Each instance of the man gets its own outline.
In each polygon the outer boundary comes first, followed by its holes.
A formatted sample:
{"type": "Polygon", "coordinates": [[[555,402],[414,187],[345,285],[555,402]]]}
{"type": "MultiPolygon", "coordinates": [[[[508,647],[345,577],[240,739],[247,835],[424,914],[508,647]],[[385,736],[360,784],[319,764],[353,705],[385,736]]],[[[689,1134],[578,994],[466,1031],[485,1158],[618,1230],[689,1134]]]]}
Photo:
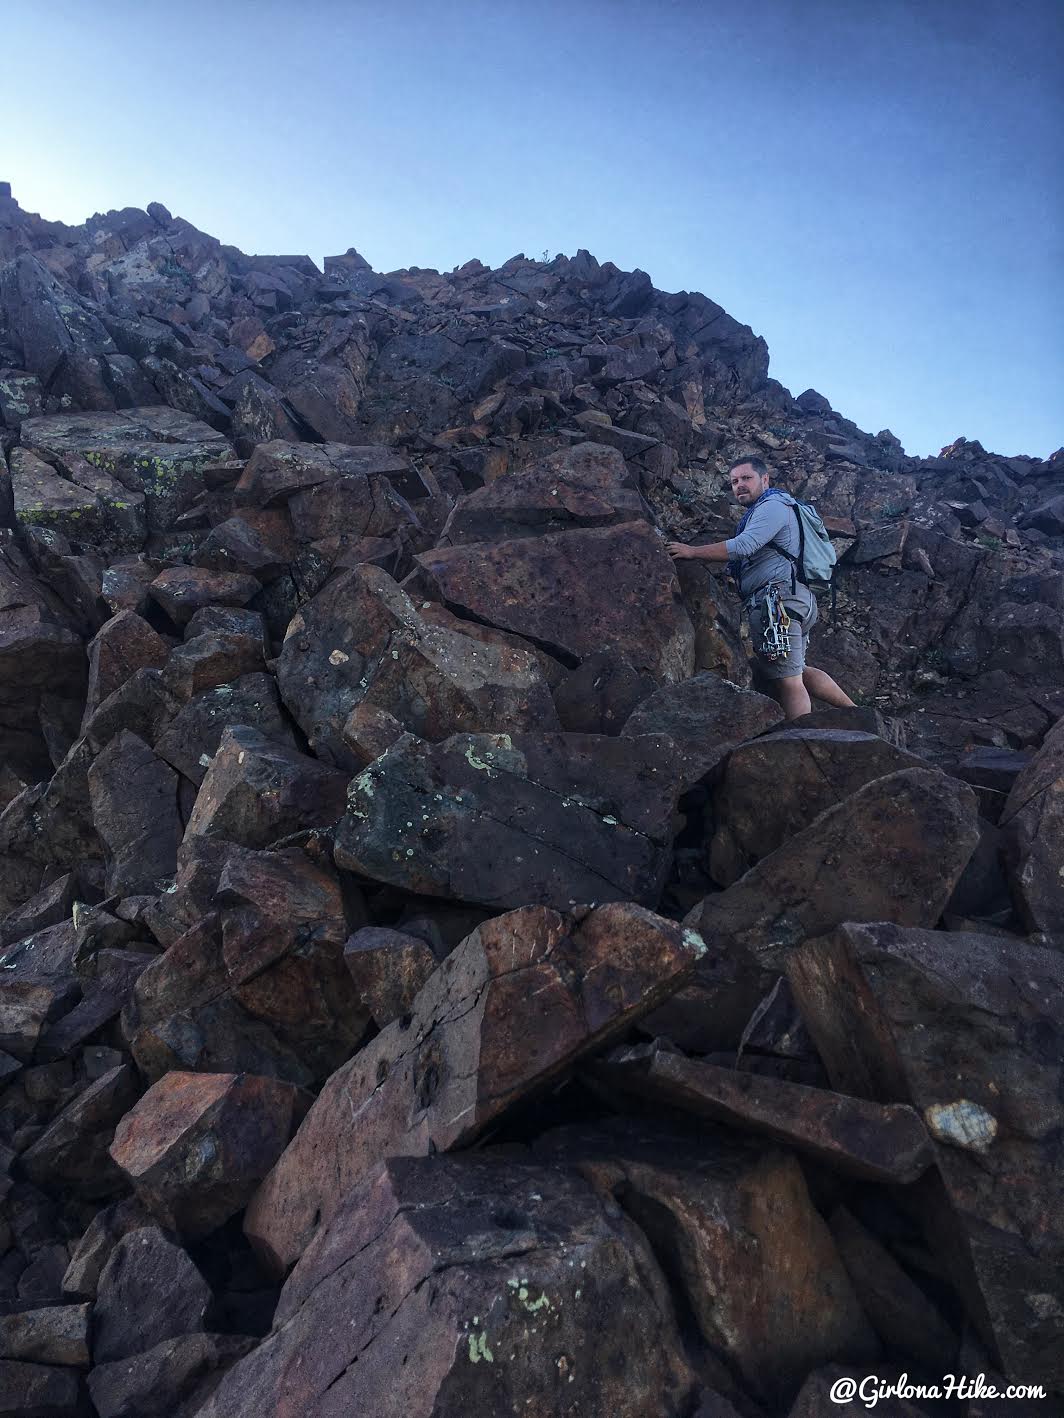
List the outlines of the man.
{"type": "Polygon", "coordinates": [[[794,564],[782,551],[797,559],[802,544],[796,514],[785,498],[771,493],[769,467],[758,457],[744,457],[728,470],[734,498],[747,510],[734,538],[699,547],[670,541],[666,548],[674,559],[700,559],[722,563],[730,561],[738,562],[740,592],[750,623],[756,673],[782,707],[788,721],[811,711],[810,695],[834,707],[853,707],[853,702],[829,674],[806,665],[807,640],[818,614],[815,596],[795,577],[794,564]],[[782,659],[769,659],[763,652],[764,627],[763,606],[772,584],[779,585],[790,622],[788,634],[789,651],[782,659]]]}

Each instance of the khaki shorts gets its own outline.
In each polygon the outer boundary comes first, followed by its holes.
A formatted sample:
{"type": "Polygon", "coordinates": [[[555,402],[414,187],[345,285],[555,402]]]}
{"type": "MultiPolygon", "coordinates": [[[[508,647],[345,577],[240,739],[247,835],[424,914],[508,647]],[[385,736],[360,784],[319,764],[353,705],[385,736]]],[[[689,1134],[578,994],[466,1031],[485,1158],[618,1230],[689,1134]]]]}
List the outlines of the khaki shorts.
{"type": "Polygon", "coordinates": [[[818,618],[818,609],[816,599],[806,586],[798,584],[793,594],[789,592],[783,596],[783,603],[791,619],[788,635],[790,650],[785,658],[774,660],[767,659],[762,652],[764,631],[763,612],[763,597],[746,608],[757,674],[769,681],[800,676],[805,668],[810,630],[818,618]]]}

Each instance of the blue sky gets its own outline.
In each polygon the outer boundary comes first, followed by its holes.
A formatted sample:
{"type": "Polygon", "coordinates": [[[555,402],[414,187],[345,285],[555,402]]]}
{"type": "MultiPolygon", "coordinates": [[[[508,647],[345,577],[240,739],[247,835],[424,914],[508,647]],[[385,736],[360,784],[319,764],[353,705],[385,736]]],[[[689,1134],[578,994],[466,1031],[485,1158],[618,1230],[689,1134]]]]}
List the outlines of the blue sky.
{"type": "Polygon", "coordinates": [[[812,385],[869,432],[890,426],[912,454],[930,454],[962,434],[1002,453],[1046,456],[1064,441],[1064,239],[1064,3],[1054,0],[542,0],[246,3],[5,0],[4,120],[0,170],[24,208],[74,223],[101,209],[159,201],[217,237],[251,252],[307,252],[317,260],[355,245],[379,270],[415,265],[449,269],[475,256],[495,266],[518,251],[535,256],[586,247],[600,259],[647,270],[661,289],[700,289],[768,340],[774,375],[796,393],[812,385]]]}

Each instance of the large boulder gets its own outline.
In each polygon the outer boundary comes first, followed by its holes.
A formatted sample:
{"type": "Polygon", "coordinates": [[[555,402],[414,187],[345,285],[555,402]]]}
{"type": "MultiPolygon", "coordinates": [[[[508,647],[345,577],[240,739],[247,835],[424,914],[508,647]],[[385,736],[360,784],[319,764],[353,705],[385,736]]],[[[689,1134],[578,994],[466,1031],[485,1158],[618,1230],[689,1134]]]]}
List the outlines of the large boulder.
{"type": "Polygon", "coordinates": [[[672,738],[683,755],[685,786],[691,786],[706,774],[738,744],[764,733],[782,720],[783,712],[775,701],[751,690],[744,690],[713,672],[705,671],[681,683],[664,686],[639,703],[623,726],[622,737],[629,738],[650,734],[665,734],[672,738]]]}
{"type": "Polygon", "coordinates": [[[93,1316],[93,1359],[97,1363],[121,1359],[145,1351],[164,1340],[186,1334],[203,1332],[205,1318],[212,1299],[210,1287],[187,1253],[155,1226],[130,1230],[115,1245],[101,1274],[93,1316]]]}
{"type": "Polygon", "coordinates": [[[1005,834],[1011,886],[1018,909],[1029,930],[1064,936],[1064,766],[1064,718],[1048,734],[1040,750],[1016,778],[1002,811],[1001,825],[1005,834]]]}
{"type": "Polygon", "coordinates": [[[639,1228],[579,1178],[556,1168],[495,1159],[490,1153],[478,1157],[389,1158],[350,1190],[305,1253],[282,1292],[270,1337],[225,1377],[198,1418],[272,1418],[312,1412],[326,1418],[362,1412],[380,1418],[458,1418],[491,1413],[584,1414],[591,1418],[642,1418],[650,1412],[683,1412],[694,1387],[665,1280],[639,1228]]]}
{"type": "Polygon", "coordinates": [[[450,1150],[469,1142],[514,1102],[555,1079],[580,1058],[608,1042],[678,986],[703,951],[697,935],[635,906],[616,904],[565,916],[543,907],[527,907],[482,924],[443,963],[418,994],[410,1014],[391,1023],[328,1081],[289,1147],[253,1199],[244,1222],[248,1236],[270,1265],[283,1272],[299,1257],[315,1233],[332,1217],[345,1192],[386,1157],[450,1150]]]}
{"type": "Polygon", "coordinates": [[[360,765],[343,739],[343,728],[352,711],[365,702],[387,712],[413,733],[433,741],[457,732],[501,732],[511,729],[556,727],[557,719],[550,694],[532,650],[462,633],[456,625],[436,625],[422,616],[406,593],[382,570],[365,564],[335,577],[291,620],[275,667],[282,697],[320,758],[352,770],[360,765]]]}
{"type": "Polygon", "coordinates": [[[680,598],[678,583],[662,541],[647,522],[633,521],[602,529],[576,530],[498,542],[439,548],[417,556],[421,577],[432,596],[472,618],[521,635],[566,662],[579,661],[606,645],[615,645],[636,669],[653,674],[657,679],[674,682],[685,679],[693,670],[694,631],[680,598]]]}
{"type": "Polygon", "coordinates": [[[880,1349],[825,1224],[812,1203],[798,1160],[780,1148],[768,1148],[708,1126],[697,1135],[655,1124],[615,1118],[598,1126],[568,1126],[546,1134],[535,1146],[536,1155],[557,1165],[574,1167],[608,1198],[622,1200],[624,1211],[642,1227],[677,1288],[704,1344],[739,1375],[745,1388],[774,1411],[796,1388],[810,1368],[829,1359],[872,1360],[880,1349]]]}
{"type": "Polygon", "coordinates": [[[790,949],[849,920],[892,920],[904,925],[934,926],[941,915],[979,839],[974,795],[968,786],[936,770],[906,769],[866,784],[764,858],[724,892],[709,895],[689,913],[685,922],[703,935],[708,949],[692,983],[648,1022],[648,1028],[700,1053],[736,1047],[752,1011],[772,986],[790,949]]]}
{"type": "Polygon", "coordinates": [[[211,1073],[245,1072],[272,1076],[305,1086],[321,1082],[349,1056],[365,1033],[370,1018],[343,963],[343,948],[352,928],[365,922],[355,890],[344,891],[335,873],[295,849],[260,853],[202,837],[184,847],[174,890],[154,917],[154,927],[166,940],[169,948],[139,976],[125,1026],[140,1070],[153,1082],[172,1069],[211,1073]]]}
{"type": "Polygon", "coordinates": [[[1060,953],[1006,938],[915,930],[889,924],[849,925],[792,953],[787,967],[791,986],[835,1088],[885,1102],[908,1102],[922,1114],[934,1143],[938,1170],[929,1176],[920,1201],[929,1240],[965,1302],[969,1317],[1011,1380],[1059,1387],[1064,1381],[1064,1197],[1061,1193],[1062,1078],[1064,1042],[1059,1006],[1064,980],[1060,953]]]}
{"type": "Polygon", "coordinates": [[[127,408],[118,413],[104,412],[55,414],[24,421],[21,428],[21,444],[45,456],[74,454],[106,473],[131,492],[143,495],[148,528],[154,532],[168,531],[203,489],[203,469],[233,457],[233,448],[217,430],[194,417],[164,406],[127,408]]]}
{"type": "Polygon", "coordinates": [[[646,737],[634,740],[588,735],[514,733],[493,735],[458,735],[440,744],[427,744],[406,734],[349,784],[347,811],[336,832],[334,855],[339,867],[422,894],[457,898],[503,909],[525,903],[543,903],[566,909],[575,903],[626,899],[656,906],[670,861],[672,814],[680,790],[672,740],[646,737]]]}
{"type": "Polygon", "coordinates": [[[845,800],[866,783],[903,769],[926,767],[923,761],[868,733],[839,729],[800,728],[780,730],[737,747],[728,757],[711,800],[715,829],[709,850],[712,877],[723,886],[731,885],[751,866],[805,828],[826,809],[845,800]]]}

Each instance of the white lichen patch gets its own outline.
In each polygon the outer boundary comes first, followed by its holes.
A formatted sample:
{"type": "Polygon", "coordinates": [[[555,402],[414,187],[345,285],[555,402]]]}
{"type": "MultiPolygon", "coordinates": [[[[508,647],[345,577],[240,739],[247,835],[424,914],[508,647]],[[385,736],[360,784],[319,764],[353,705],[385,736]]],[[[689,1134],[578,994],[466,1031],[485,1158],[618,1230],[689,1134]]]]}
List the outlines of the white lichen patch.
{"type": "Polygon", "coordinates": [[[700,956],[706,954],[707,948],[703,939],[693,928],[688,927],[683,929],[682,936],[683,943],[697,955],[700,956]]]}
{"type": "Polygon", "coordinates": [[[349,661],[349,655],[340,649],[334,649],[330,654],[328,658],[330,663],[334,666],[338,666],[349,661]]]}
{"type": "Polygon", "coordinates": [[[968,1099],[960,1099],[952,1103],[931,1105],[923,1111],[924,1120],[932,1136],[941,1143],[979,1152],[984,1151],[991,1145],[997,1136],[998,1124],[994,1116],[981,1106],[968,1099]]]}

